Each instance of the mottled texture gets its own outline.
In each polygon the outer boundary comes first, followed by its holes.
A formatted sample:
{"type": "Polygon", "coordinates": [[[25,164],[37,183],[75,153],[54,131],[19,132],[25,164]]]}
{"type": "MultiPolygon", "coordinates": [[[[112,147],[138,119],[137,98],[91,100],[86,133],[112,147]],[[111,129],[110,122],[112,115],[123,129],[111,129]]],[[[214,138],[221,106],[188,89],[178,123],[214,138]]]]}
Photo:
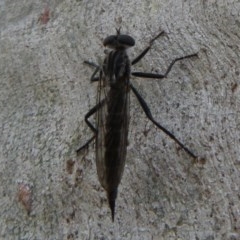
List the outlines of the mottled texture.
{"type": "Polygon", "coordinates": [[[73,1],[51,0],[48,5],[39,1],[21,1],[13,0],[0,2],[0,120],[1,124],[0,143],[0,205],[0,239],[7,239],[147,239],[161,240],[176,239],[199,240],[222,239],[227,240],[240,239],[240,206],[239,202],[240,170],[240,99],[239,95],[240,37],[240,4],[238,0],[182,0],[128,1],[92,0],[73,1]],[[125,170],[118,191],[115,221],[113,225],[104,191],[99,184],[96,172],[94,146],[77,158],[75,150],[91,136],[91,132],[84,122],[84,115],[96,102],[96,84],[90,84],[89,79],[93,70],[82,63],[86,59],[100,64],[105,55],[102,41],[106,36],[114,34],[121,25],[121,33],[132,35],[136,45],[128,51],[131,60],[138,55],[151,39],[163,29],[167,34],[155,41],[152,50],[135,66],[133,70],[163,73],[172,59],[197,52],[198,58],[188,59],[176,64],[166,79],[160,81],[132,78],[132,82],[148,103],[155,118],[182,141],[197,155],[206,159],[205,164],[196,163],[170,139],[147,120],[135,97],[131,94],[129,141],[125,170]],[[19,201],[19,181],[31,187],[31,210],[29,214],[19,201]],[[68,171],[69,159],[75,163],[72,170],[68,171]]]}

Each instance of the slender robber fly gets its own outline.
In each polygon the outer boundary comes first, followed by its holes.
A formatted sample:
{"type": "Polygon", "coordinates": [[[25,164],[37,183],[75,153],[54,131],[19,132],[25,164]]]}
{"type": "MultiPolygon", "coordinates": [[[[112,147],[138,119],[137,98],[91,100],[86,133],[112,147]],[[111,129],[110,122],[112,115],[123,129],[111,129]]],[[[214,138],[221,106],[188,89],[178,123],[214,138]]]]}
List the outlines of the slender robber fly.
{"type": "Polygon", "coordinates": [[[132,75],[137,77],[162,79],[167,77],[175,62],[198,55],[193,54],[174,59],[169,66],[164,74],[147,73],[139,72],[131,72],[131,65],[134,65],[141,60],[150,49],[154,41],[164,33],[162,30],[156,37],[151,40],[149,46],[138,56],[134,60],[130,61],[126,51],[126,49],[135,45],[135,41],[131,36],[121,34],[118,28],[116,35],[108,36],[103,42],[103,46],[113,49],[107,53],[102,66],[87,61],[83,62],[96,68],[91,77],[91,82],[98,81],[97,105],[92,108],[85,116],[85,122],[94,133],[93,137],[89,139],[86,143],[77,150],[77,153],[89,145],[92,141],[96,140],[96,162],[98,178],[102,186],[106,191],[109,205],[111,210],[112,220],[114,222],[115,202],[117,195],[117,190],[124,170],[126,155],[126,151],[128,143],[129,115],[129,93],[132,89],[148,119],[173,140],[194,159],[198,158],[193,152],[186,147],[171,133],[157,122],[154,119],[149,108],[144,100],[130,81],[130,76],[132,75]],[[89,121],[89,117],[96,113],[96,127],[89,121]],[[95,75],[100,72],[98,76],[95,75]]]}

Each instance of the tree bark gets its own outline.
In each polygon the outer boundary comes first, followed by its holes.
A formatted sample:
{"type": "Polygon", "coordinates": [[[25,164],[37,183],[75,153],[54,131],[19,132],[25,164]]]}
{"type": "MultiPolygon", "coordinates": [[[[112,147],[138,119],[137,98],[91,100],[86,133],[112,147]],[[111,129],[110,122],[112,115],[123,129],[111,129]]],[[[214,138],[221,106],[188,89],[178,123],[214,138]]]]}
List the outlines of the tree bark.
{"type": "Polygon", "coordinates": [[[199,0],[141,1],[112,1],[108,0],[90,1],[50,1],[46,4],[29,1],[15,1],[0,3],[0,96],[1,142],[0,155],[0,197],[0,239],[178,239],[202,240],[219,239],[240,239],[240,206],[239,202],[240,170],[240,124],[239,71],[240,5],[238,0],[210,1],[199,0]],[[77,157],[76,149],[93,135],[84,122],[84,116],[96,103],[96,83],[89,84],[93,69],[83,64],[84,59],[100,64],[105,55],[102,41],[106,36],[114,34],[120,26],[122,33],[131,35],[136,41],[136,46],[128,50],[131,60],[147,46],[150,40],[163,30],[166,34],[155,41],[149,53],[133,69],[137,71],[163,73],[173,59],[198,52],[198,56],[176,63],[165,80],[131,78],[131,81],[147,102],[155,119],[179,139],[199,157],[199,161],[195,161],[164,133],[159,130],[147,119],[135,97],[131,94],[129,143],[125,169],[117,196],[115,222],[111,223],[111,216],[105,193],[98,182],[95,164],[94,144],[77,157]]]}

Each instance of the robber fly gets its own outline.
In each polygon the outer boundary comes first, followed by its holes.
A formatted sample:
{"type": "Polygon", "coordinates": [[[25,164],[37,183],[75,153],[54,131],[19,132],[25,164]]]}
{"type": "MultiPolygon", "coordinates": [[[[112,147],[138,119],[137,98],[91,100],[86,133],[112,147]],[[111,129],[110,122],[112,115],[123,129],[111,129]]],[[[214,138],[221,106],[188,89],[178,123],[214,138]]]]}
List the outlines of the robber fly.
{"type": "Polygon", "coordinates": [[[154,120],[150,110],[145,101],[130,82],[130,75],[138,77],[159,79],[166,78],[175,62],[192,57],[197,56],[197,54],[190,55],[174,59],[164,74],[147,73],[139,72],[131,72],[131,66],[140,61],[150,49],[154,41],[164,33],[162,30],[155,38],[151,40],[149,46],[138,56],[134,60],[130,61],[126,51],[126,49],[135,45],[135,41],[131,36],[121,34],[118,28],[116,35],[108,36],[103,42],[104,46],[113,49],[107,53],[102,66],[86,61],[84,62],[96,68],[96,69],[91,77],[91,81],[98,81],[98,88],[97,105],[92,108],[85,116],[85,122],[94,133],[93,137],[77,150],[77,154],[84,148],[88,146],[93,140],[96,140],[96,162],[98,178],[102,186],[106,191],[109,205],[111,210],[112,220],[114,222],[115,202],[117,195],[117,191],[124,169],[125,164],[129,123],[129,93],[131,89],[134,93],[147,117],[160,129],[164,132],[192,157],[197,159],[197,156],[180,142],[174,135],[154,120]],[[96,113],[96,121],[97,125],[96,127],[89,121],[89,117],[96,113]],[[99,71],[99,76],[96,76],[99,71]]]}

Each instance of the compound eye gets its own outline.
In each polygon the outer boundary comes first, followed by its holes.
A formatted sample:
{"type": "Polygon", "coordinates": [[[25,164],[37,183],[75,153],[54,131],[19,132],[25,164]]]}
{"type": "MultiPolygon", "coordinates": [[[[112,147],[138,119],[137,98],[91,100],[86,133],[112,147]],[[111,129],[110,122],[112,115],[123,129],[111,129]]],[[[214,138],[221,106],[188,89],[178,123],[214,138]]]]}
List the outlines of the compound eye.
{"type": "Polygon", "coordinates": [[[119,34],[118,39],[119,44],[129,47],[131,47],[135,45],[135,40],[131,37],[128,35],[120,35],[119,34]]]}
{"type": "Polygon", "coordinates": [[[135,40],[133,38],[128,35],[111,35],[104,39],[103,44],[103,45],[113,49],[125,49],[129,47],[131,47],[135,45],[135,40]]]}
{"type": "Polygon", "coordinates": [[[112,36],[108,36],[108,37],[104,39],[103,44],[105,46],[109,46],[110,47],[116,45],[117,40],[117,36],[115,35],[110,35],[112,36]]]}

